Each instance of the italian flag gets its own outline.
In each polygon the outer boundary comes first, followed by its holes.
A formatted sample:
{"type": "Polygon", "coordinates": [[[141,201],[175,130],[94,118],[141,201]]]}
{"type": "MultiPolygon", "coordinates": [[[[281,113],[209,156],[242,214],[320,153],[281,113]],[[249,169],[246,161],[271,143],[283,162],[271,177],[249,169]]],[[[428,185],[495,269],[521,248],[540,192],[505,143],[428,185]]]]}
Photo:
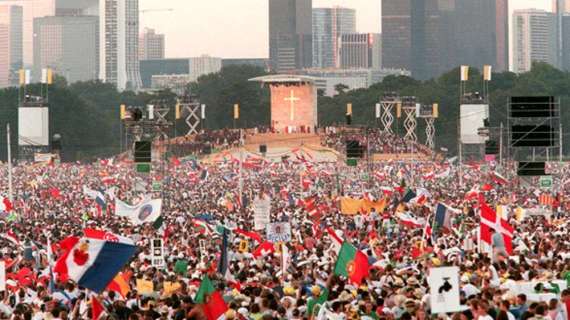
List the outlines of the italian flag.
{"type": "Polygon", "coordinates": [[[227,305],[223,299],[222,294],[214,288],[213,284],[206,275],[202,280],[198,291],[195,298],[195,302],[202,305],[203,310],[208,320],[214,320],[225,319],[225,313],[228,309],[227,305]]]}
{"type": "Polygon", "coordinates": [[[345,241],[342,245],[335,265],[334,274],[346,277],[350,282],[355,284],[360,285],[363,279],[368,276],[369,269],[368,258],[365,254],[358,250],[351,244],[345,241]]]}

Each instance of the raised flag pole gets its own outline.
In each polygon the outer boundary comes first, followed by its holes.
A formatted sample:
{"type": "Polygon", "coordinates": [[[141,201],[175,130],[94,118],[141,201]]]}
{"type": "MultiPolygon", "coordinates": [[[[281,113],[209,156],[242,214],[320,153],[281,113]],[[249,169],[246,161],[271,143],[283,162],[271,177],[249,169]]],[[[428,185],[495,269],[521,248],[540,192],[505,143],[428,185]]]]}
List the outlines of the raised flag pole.
{"type": "Polygon", "coordinates": [[[7,123],[7,146],[8,166],[8,173],[9,193],[9,199],[12,204],[13,202],[13,190],[12,171],[12,167],[11,148],[10,127],[10,123],[7,123]]]}
{"type": "MultiPolygon", "coordinates": [[[[239,130],[240,135],[239,144],[239,168],[238,172],[239,180],[239,192],[240,202],[243,203],[243,178],[242,174],[243,158],[243,154],[242,150],[243,150],[242,146],[243,142],[243,133],[241,127],[239,130]]],[[[243,204],[242,206],[241,205],[243,211],[243,204]]]]}

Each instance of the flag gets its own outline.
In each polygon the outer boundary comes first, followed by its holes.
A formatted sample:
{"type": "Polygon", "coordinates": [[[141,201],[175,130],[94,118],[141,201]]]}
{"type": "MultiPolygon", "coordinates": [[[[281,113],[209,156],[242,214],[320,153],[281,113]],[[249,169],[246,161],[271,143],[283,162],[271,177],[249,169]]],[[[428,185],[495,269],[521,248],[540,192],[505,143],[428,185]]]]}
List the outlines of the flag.
{"type": "Polygon", "coordinates": [[[338,256],[338,252],[339,253],[343,243],[344,242],[342,238],[337,234],[335,230],[330,227],[329,227],[326,229],[327,233],[328,234],[332,241],[332,248],[338,256]]]}
{"type": "Polygon", "coordinates": [[[500,185],[504,185],[508,183],[507,179],[501,175],[497,172],[496,171],[492,171],[491,174],[491,178],[495,183],[500,185]]]}
{"type": "Polygon", "coordinates": [[[413,191],[410,189],[409,188],[403,197],[401,201],[406,203],[408,202],[417,196],[417,194],[413,191]]]}
{"type": "Polygon", "coordinates": [[[252,239],[258,242],[258,243],[262,243],[263,242],[260,234],[257,233],[252,231],[246,231],[242,229],[237,228],[232,231],[236,234],[244,236],[244,237],[252,239]]]}
{"type": "Polygon", "coordinates": [[[83,186],[83,191],[84,195],[91,199],[95,200],[95,201],[99,207],[103,210],[106,208],[106,200],[104,194],[100,191],[95,190],[91,189],[86,186],[83,186]]]}
{"type": "Polygon", "coordinates": [[[505,246],[505,249],[508,254],[512,254],[513,250],[512,243],[514,229],[507,221],[503,219],[494,211],[487,205],[483,199],[480,199],[480,214],[481,218],[480,223],[480,239],[488,244],[492,244],[492,237],[491,228],[502,234],[505,246]]]}
{"type": "Polygon", "coordinates": [[[367,277],[369,272],[368,257],[351,244],[345,241],[342,245],[335,266],[334,273],[348,278],[350,282],[359,285],[361,284],[363,279],[367,277]]]}
{"type": "Polygon", "coordinates": [[[443,204],[439,203],[438,203],[436,208],[435,221],[434,229],[445,228],[449,230],[451,229],[451,213],[447,206],[443,204]]]}
{"type": "Polygon", "coordinates": [[[400,223],[403,225],[407,227],[414,228],[419,228],[423,227],[423,222],[408,212],[400,212],[396,214],[400,223]]]}
{"type": "Polygon", "coordinates": [[[139,225],[147,222],[152,223],[160,217],[161,213],[162,203],[162,199],[146,199],[136,205],[132,206],[125,203],[116,198],[115,201],[115,212],[117,216],[126,217],[130,220],[132,224],[139,225]]]}
{"type": "Polygon", "coordinates": [[[197,304],[201,304],[204,312],[208,320],[212,320],[223,319],[223,317],[228,308],[220,292],[215,289],[209,278],[206,275],[202,280],[198,291],[194,299],[197,304]]]}
{"type": "Polygon", "coordinates": [[[218,271],[221,275],[225,275],[228,270],[228,230],[224,228],[223,232],[222,233],[222,245],[220,257],[220,260],[218,264],[218,271]]]}
{"type": "Polygon", "coordinates": [[[59,244],[64,243],[66,247],[62,247],[65,251],[57,261],[54,270],[62,281],[72,280],[76,282],[79,286],[87,288],[98,293],[102,292],[125,264],[129,261],[136,251],[136,247],[130,243],[126,243],[118,241],[111,241],[99,239],[83,237],[81,238],[72,236],[65,239],[59,244]]]}
{"type": "Polygon", "coordinates": [[[460,77],[461,81],[467,81],[468,79],[469,70],[469,66],[465,65],[461,65],[460,70],[460,77]]]}
{"type": "Polygon", "coordinates": [[[121,272],[119,272],[113,279],[109,284],[107,287],[107,290],[116,292],[120,294],[124,299],[130,291],[129,280],[130,276],[128,274],[121,272]]]}
{"type": "Polygon", "coordinates": [[[194,226],[198,228],[200,234],[209,235],[213,235],[214,231],[212,227],[205,221],[204,220],[195,218],[195,219],[192,220],[194,226]]]}
{"type": "Polygon", "coordinates": [[[13,209],[13,205],[9,199],[4,197],[1,197],[0,195],[0,211],[3,212],[11,212],[13,209]]]}
{"type": "Polygon", "coordinates": [[[98,320],[104,315],[105,311],[104,307],[103,306],[95,296],[92,296],[91,300],[92,314],[92,320],[98,320]]]}
{"type": "Polygon", "coordinates": [[[134,245],[134,241],[129,238],[121,236],[108,232],[101,230],[87,228],[83,230],[86,238],[109,241],[110,242],[117,242],[134,245]]]}
{"type": "Polygon", "coordinates": [[[252,252],[252,255],[256,258],[258,258],[262,256],[265,256],[274,252],[275,251],[274,244],[268,241],[266,241],[262,243],[252,252]]]}

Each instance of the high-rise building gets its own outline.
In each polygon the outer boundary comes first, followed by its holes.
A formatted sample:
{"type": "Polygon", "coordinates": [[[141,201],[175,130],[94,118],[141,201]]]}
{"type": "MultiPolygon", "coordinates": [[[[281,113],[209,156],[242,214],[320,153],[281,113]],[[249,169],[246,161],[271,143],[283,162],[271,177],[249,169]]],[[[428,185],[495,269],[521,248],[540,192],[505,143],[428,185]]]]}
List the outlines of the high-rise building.
{"type": "Polygon", "coordinates": [[[553,13],[542,10],[534,9],[528,9],[524,10],[515,10],[513,14],[513,71],[518,73],[530,71],[533,61],[546,62],[554,66],[558,65],[557,39],[556,24],[556,17],[553,13]]]}
{"type": "Polygon", "coordinates": [[[340,60],[340,39],[343,34],[356,33],[356,12],[354,9],[339,7],[331,8],[314,8],[312,12],[312,21],[313,53],[312,64],[314,68],[339,68],[341,63],[340,60]]]}
{"type": "Polygon", "coordinates": [[[222,65],[222,59],[217,57],[212,57],[205,55],[198,57],[165,59],[145,60],[141,60],[140,65],[140,72],[143,84],[145,88],[150,88],[152,84],[152,77],[160,75],[164,76],[173,75],[178,75],[186,77],[189,82],[196,81],[201,76],[221,71],[222,65]]]}
{"type": "Polygon", "coordinates": [[[562,61],[559,63],[563,70],[570,71],[570,14],[564,14],[562,18],[562,44],[563,48],[562,53],[562,61]]]}
{"type": "Polygon", "coordinates": [[[461,65],[465,64],[480,68],[484,65],[493,65],[496,70],[505,70],[508,64],[508,0],[382,0],[382,55],[383,67],[392,68],[402,68],[410,70],[415,78],[425,79],[437,76],[461,65]]]}
{"type": "Polygon", "coordinates": [[[98,79],[99,72],[98,67],[98,61],[99,57],[98,52],[99,18],[96,16],[52,16],[50,17],[35,18],[34,23],[34,78],[39,79],[41,75],[41,68],[51,68],[55,73],[64,77],[70,83],[78,81],[85,81],[98,79]]]}
{"type": "Polygon", "coordinates": [[[269,0],[269,46],[270,66],[272,70],[279,72],[286,72],[312,66],[312,0],[269,0]]]}
{"type": "Polygon", "coordinates": [[[496,6],[497,0],[480,0],[476,1],[468,0],[456,0],[455,7],[456,14],[455,16],[456,22],[454,23],[455,39],[454,43],[455,57],[454,65],[450,69],[459,65],[467,65],[472,66],[481,70],[484,65],[495,65],[497,61],[497,21],[496,6]]]}
{"type": "Polygon", "coordinates": [[[12,5],[21,6],[23,10],[23,27],[22,31],[23,37],[23,60],[25,65],[32,65],[34,52],[33,47],[33,22],[35,18],[47,16],[53,16],[55,13],[55,0],[0,0],[0,5],[12,5]]]}
{"type": "Polygon", "coordinates": [[[138,54],[139,46],[138,42],[139,38],[139,11],[138,0],[100,0],[99,7],[99,15],[100,19],[99,26],[99,41],[100,45],[99,52],[100,57],[99,62],[99,66],[100,80],[115,84],[119,90],[136,90],[142,87],[140,75],[138,54]]]}
{"type": "Polygon", "coordinates": [[[203,55],[199,57],[190,58],[189,73],[191,81],[196,81],[200,76],[218,72],[222,69],[222,59],[217,57],[211,57],[207,55],[203,55]]]}
{"type": "Polygon", "coordinates": [[[383,67],[390,68],[404,69],[411,70],[412,36],[412,0],[384,0],[381,2],[382,6],[382,57],[383,67]]]}
{"type": "Polygon", "coordinates": [[[381,69],[381,34],[365,33],[354,33],[352,34],[342,34],[340,42],[340,67],[343,69],[359,68],[364,69],[368,68],[375,69],[381,69]]]}
{"type": "Polygon", "coordinates": [[[495,20],[496,30],[495,32],[496,36],[496,59],[497,59],[495,67],[497,71],[501,72],[509,70],[509,54],[510,50],[509,39],[509,0],[496,0],[496,22],[495,20]]]}
{"type": "Polygon", "coordinates": [[[413,77],[420,79],[427,79],[438,75],[448,70],[453,47],[454,9],[454,0],[382,0],[382,51],[383,67],[410,70],[413,77]]]}
{"type": "Polygon", "coordinates": [[[23,25],[23,10],[21,6],[11,5],[5,5],[0,2],[0,88],[8,87],[13,85],[17,85],[18,81],[18,71],[23,65],[22,31],[23,25]]]}
{"type": "Polygon", "coordinates": [[[139,39],[139,60],[159,59],[163,59],[165,55],[165,35],[156,33],[154,29],[150,29],[146,28],[144,32],[139,39]]]}

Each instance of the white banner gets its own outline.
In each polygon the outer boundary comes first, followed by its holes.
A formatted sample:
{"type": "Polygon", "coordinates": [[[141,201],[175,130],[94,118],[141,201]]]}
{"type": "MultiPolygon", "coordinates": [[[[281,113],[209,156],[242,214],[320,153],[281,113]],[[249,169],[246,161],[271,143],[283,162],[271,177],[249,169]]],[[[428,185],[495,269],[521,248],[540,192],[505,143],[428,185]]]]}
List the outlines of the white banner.
{"type": "Polygon", "coordinates": [[[460,299],[459,292],[460,294],[459,281],[459,267],[442,267],[440,268],[430,268],[429,270],[428,283],[430,287],[430,296],[431,310],[432,314],[452,312],[456,312],[461,310],[460,299]]]}
{"type": "Polygon", "coordinates": [[[118,216],[126,217],[135,225],[139,225],[147,222],[152,223],[160,216],[161,212],[162,203],[162,199],[146,199],[140,203],[134,206],[129,205],[123,202],[116,198],[115,201],[115,214],[118,216]]]}
{"type": "Polygon", "coordinates": [[[271,200],[268,196],[263,198],[255,198],[253,202],[254,218],[254,230],[263,230],[267,227],[265,226],[270,223],[270,218],[271,200]]]}
{"type": "Polygon", "coordinates": [[[289,223],[280,222],[278,223],[270,223],[266,225],[266,236],[267,240],[274,243],[279,242],[287,242],[291,240],[291,227],[289,223]]]}

